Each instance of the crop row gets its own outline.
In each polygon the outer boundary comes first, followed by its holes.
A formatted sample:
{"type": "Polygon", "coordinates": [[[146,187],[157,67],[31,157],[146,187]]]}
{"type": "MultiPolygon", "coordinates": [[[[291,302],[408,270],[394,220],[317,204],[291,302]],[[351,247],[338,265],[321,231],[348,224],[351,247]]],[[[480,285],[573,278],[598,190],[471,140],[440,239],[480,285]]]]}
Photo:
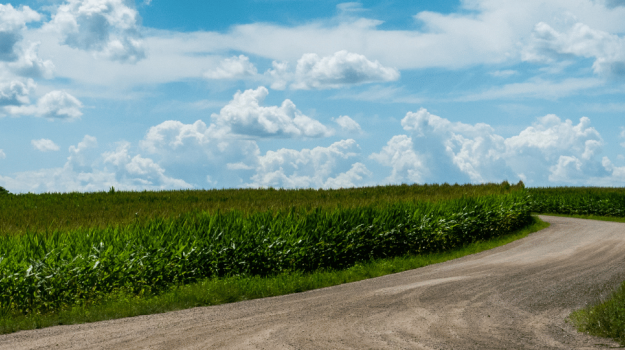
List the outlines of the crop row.
{"type": "Polygon", "coordinates": [[[359,207],[370,205],[382,205],[404,201],[426,201],[433,202],[465,197],[475,197],[497,194],[504,194],[524,188],[522,183],[514,185],[504,182],[500,184],[462,185],[437,184],[380,186],[342,189],[238,189],[125,192],[116,191],[84,193],[60,193],[22,194],[10,195],[0,189],[0,235],[19,234],[29,231],[41,231],[68,230],[89,227],[104,228],[113,225],[126,225],[136,223],[144,223],[157,218],[170,218],[193,211],[214,213],[218,211],[238,210],[246,214],[269,210],[287,210],[293,207],[310,210],[314,208],[359,207]]]}
{"type": "Polygon", "coordinates": [[[446,250],[503,234],[524,226],[531,220],[529,199],[525,191],[516,191],[509,194],[457,199],[438,202],[400,202],[379,206],[319,208],[313,210],[295,209],[245,214],[239,211],[186,213],[174,218],[160,218],[130,225],[48,232],[34,232],[0,237],[0,310],[21,313],[44,312],[67,306],[91,301],[112,292],[121,291],[137,294],[157,292],[176,284],[188,283],[204,278],[238,275],[266,276],[282,272],[346,268],[358,262],[381,258],[446,250]]]}
{"type": "Polygon", "coordinates": [[[625,189],[619,188],[593,188],[579,187],[573,188],[562,187],[558,188],[537,188],[529,189],[528,192],[531,196],[531,204],[533,212],[572,215],[591,215],[602,216],[625,217],[625,189]]]}

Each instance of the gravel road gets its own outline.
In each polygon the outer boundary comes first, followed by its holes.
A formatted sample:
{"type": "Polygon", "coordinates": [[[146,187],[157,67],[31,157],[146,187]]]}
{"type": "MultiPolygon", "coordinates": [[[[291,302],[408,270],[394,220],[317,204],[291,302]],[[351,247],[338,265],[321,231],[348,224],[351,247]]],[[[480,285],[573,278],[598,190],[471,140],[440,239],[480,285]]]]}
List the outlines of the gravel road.
{"type": "Polygon", "coordinates": [[[571,311],[604,297],[625,279],[625,224],[557,217],[541,216],[551,227],[502,247],[448,262],[383,277],[298,294],[174,312],[80,325],[55,327],[0,336],[0,349],[331,349],[602,349],[618,345],[607,340],[577,333],[565,320],[571,311]]]}

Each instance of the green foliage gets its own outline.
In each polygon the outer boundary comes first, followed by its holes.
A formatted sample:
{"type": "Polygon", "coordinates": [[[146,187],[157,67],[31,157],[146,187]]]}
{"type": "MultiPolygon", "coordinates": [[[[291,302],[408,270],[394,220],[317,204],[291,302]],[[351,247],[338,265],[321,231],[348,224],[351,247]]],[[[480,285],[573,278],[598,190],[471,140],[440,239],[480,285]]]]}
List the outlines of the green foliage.
{"type": "Polygon", "coordinates": [[[570,318],[580,332],[586,332],[596,336],[607,337],[612,338],[622,345],[625,345],[625,283],[624,283],[615,291],[610,298],[602,303],[588,307],[584,309],[576,311],[571,314],[570,318]]]}
{"type": "Polygon", "coordinates": [[[0,186],[0,196],[7,195],[11,194],[10,193],[9,191],[4,188],[5,187],[0,186]]]}
{"type": "MultiPolygon", "coordinates": [[[[238,210],[207,212],[194,211],[181,214],[173,218],[159,218],[122,225],[36,232],[8,235],[0,239],[0,307],[4,312],[25,314],[53,311],[60,308],[97,301],[110,293],[124,292],[133,295],[157,293],[174,285],[188,284],[200,279],[228,276],[267,276],[295,271],[309,272],[321,269],[344,269],[361,262],[390,257],[443,251],[460,247],[470,243],[495,237],[527,225],[531,221],[528,197],[524,191],[516,191],[509,194],[461,198],[435,202],[413,201],[389,201],[358,206],[336,201],[335,206],[299,207],[272,209],[257,212],[238,210]]],[[[326,191],[326,196],[341,192],[326,191]]],[[[117,192],[114,199],[125,194],[117,192]]]]}
{"type": "Polygon", "coordinates": [[[570,187],[554,188],[534,188],[527,190],[532,198],[532,211],[539,213],[547,213],[571,215],[590,215],[614,217],[625,217],[625,188],[570,187]]]}
{"type": "Polygon", "coordinates": [[[298,190],[270,189],[243,189],[143,192],[121,192],[113,188],[107,192],[85,193],[67,193],[21,194],[9,196],[0,196],[0,235],[22,234],[28,231],[48,231],[93,228],[104,228],[117,225],[122,226],[138,223],[145,223],[156,218],[172,218],[191,212],[206,212],[213,213],[234,210],[247,214],[270,210],[277,211],[293,208],[311,210],[318,208],[333,208],[339,205],[344,208],[374,205],[384,205],[401,201],[422,201],[435,202],[464,197],[474,197],[496,194],[505,194],[522,188],[517,185],[507,187],[499,184],[467,185],[431,184],[433,185],[412,185],[384,186],[331,190],[302,189],[298,190]]]}
{"type": "Polygon", "coordinates": [[[467,245],[459,249],[438,253],[405,256],[359,263],[345,270],[318,270],[311,273],[291,272],[269,277],[254,276],[250,277],[236,276],[232,277],[203,279],[196,283],[174,286],[159,294],[130,295],[125,293],[113,293],[108,295],[98,303],[65,308],[53,313],[20,315],[0,315],[0,334],[51,326],[83,323],[171,311],[200,306],[206,306],[300,292],[391,274],[442,262],[494,248],[524,237],[550,225],[533,216],[533,223],[528,227],[504,236],[467,245]]]}

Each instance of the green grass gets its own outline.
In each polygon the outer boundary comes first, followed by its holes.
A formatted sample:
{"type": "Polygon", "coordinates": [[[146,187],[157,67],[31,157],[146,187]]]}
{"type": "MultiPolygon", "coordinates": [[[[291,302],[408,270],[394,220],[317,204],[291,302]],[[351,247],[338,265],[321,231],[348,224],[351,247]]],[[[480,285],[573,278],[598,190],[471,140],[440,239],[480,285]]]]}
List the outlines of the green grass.
{"type": "Polygon", "coordinates": [[[447,252],[381,259],[358,264],[343,270],[323,270],[310,273],[292,272],[269,277],[231,277],[206,279],[192,284],[173,287],[157,295],[110,294],[98,302],[69,308],[46,314],[15,315],[5,314],[0,316],[0,333],[4,334],[21,330],[34,329],[59,325],[76,324],[158,313],[195,307],[221,304],[300,292],[347,283],[404,271],[450,260],[477,253],[510,243],[549,226],[549,224],[534,216],[530,225],[515,232],[488,240],[476,242],[447,252]]]}
{"type": "Polygon", "coordinates": [[[569,316],[569,320],[574,324],[578,331],[601,337],[611,338],[625,346],[625,282],[615,291],[614,291],[608,299],[598,304],[589,306],[583,309],[575,311],[569,316]]]}
{"type": "MultiPolygon", "coordinates": [[[[601,337],[612,338],[623,346],[625,346],[625,281],[607,299],[596,304],[590,305],[582,309],[572,312],[568,319],[576,328],[578,331],[601,337]]],[[[625,218],[593,216],[571,215],[564,215],[546,214],[549,215],[562,216],[604,221],[625,223],[625,218]]]]}

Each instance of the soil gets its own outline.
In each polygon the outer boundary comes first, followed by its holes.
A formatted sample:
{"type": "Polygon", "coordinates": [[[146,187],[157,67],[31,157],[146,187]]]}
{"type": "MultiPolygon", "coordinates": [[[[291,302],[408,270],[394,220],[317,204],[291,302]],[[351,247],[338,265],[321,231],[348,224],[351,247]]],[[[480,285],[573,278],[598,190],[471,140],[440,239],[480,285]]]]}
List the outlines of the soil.
{"type": "Polygon", "coordinates": [[[625,224],[558,217],[540,216],[552,226],[505,246],[451,261],[392,275],[297,294],[194,309],[87,324],[46,328],[0,336],[0,349],[302,349],[601,349],[618,346],[610,340],[578,333],[566,320],[570,312],[607,297],[625,278],[625,224]]]}

